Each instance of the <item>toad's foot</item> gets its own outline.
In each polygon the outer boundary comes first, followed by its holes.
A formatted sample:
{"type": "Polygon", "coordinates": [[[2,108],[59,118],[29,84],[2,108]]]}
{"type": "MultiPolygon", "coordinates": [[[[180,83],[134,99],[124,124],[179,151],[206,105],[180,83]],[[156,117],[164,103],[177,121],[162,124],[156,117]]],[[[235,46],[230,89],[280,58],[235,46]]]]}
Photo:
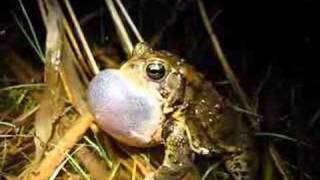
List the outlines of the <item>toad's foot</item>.
{"type": "Polygon", "coordinates": [[[178,180],[182,179],[193,166],[190,156],[191,156],[191,152],[188,141],[183,124],[179,122],[176,122],[170,127],[170,131],[165,139],[165,156],[162,165],[158,168],[156,172],[147,176],[144,180],[178,180]]]}

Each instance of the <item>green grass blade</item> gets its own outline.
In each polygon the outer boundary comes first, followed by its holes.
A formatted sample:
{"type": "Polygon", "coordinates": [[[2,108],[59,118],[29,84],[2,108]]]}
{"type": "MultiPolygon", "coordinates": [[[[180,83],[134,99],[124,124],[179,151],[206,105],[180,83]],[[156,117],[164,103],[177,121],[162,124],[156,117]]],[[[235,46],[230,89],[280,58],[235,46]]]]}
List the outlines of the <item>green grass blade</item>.
{"type": "Polygon", "coordinates": [[[32,36],[34,41],[35,45],[40,53],[43,57],[43,51],[42,53],[41,47],[39,43],[39,41],[37,37],[31,21],[29,16],[23,4],[22,0],[18,0],[20,6],[23,13],[25,17],[30,30],[32,36]]]}
{"type": "Polygon", "coordinates": [[[22,32],[26,38],[28,42],[29,42],[31,46],[35,51],[40,58],[43,63],[45,62],[45,59],[43,53],[42,54],[41,50],[39,50],[31,38],[28,34],[27,32],[20,21],[18,19],[16,15],[17,14],[12,13],[13,17],[17,24],[19,28],[22,32]]]}

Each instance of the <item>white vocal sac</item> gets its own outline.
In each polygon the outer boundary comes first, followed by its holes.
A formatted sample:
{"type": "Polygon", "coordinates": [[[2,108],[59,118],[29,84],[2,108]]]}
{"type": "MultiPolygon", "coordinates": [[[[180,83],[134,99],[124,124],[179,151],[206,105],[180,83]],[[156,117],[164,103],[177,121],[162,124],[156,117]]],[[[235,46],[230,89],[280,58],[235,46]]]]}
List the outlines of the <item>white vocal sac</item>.
{"type": "Polygon", "coordinates": [[[161,111],[159,103],[154,97],[150,95],[142,89],[135,86],[118,70],[112,69],[108,70],[105,70],[101,72],[90,82],[88,92],[88,102],[91,110],[95,115],[97,124],[106,132],[118,140],[128,145],[139,147],[144,147],[151,146],[155,143],[153,137],[159,128],[161,123],[161,111]]]}

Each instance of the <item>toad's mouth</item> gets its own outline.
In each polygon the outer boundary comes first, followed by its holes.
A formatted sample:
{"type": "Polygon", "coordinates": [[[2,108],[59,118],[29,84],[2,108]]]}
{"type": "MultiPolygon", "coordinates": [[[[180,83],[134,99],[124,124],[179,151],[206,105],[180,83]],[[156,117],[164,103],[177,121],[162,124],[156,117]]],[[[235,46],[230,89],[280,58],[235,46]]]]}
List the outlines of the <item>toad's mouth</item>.
{"type": "Polygon", "coordinates": [[[137,87],[118,70],[110,70],[101,71],[90,83],[88,91],[88,102],[91,110],[95,115],[97,124],[106,132],[118,140],[128,145],[139,147],[144,147],[153,145],[160,142],[159,133],[162,121],[161,106],[158,100],[149,93],[142,89],[137,87]]]}

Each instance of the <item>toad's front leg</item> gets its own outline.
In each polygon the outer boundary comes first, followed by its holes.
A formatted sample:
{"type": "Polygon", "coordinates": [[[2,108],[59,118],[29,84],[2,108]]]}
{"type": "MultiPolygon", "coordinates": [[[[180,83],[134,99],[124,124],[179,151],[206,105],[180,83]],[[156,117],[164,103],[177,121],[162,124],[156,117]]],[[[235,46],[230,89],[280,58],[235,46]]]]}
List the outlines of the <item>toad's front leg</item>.
{"type": "Polygon", "coordinates": [[[183,123],[177,122],[172,122],[168,131],[165,136],[165,156],[162,164],[155,173],[145,179],[162,180],[179,180],[183,178],[191,169],[193,165],[190,156],[191,156],[191,152],[183,123]]]}
{"type": "Polygon", "coordinates": [[[247,147],[247,148],[242,149],[238,152],[234,152],[229,154],[225,156],[225,165],[227,169],[231,174],[235,180],[252,180],[256,179],[255,177],[257,169],[258,164],[257,157],[256,153],[253,148],[251,148],[247,147]]]}

